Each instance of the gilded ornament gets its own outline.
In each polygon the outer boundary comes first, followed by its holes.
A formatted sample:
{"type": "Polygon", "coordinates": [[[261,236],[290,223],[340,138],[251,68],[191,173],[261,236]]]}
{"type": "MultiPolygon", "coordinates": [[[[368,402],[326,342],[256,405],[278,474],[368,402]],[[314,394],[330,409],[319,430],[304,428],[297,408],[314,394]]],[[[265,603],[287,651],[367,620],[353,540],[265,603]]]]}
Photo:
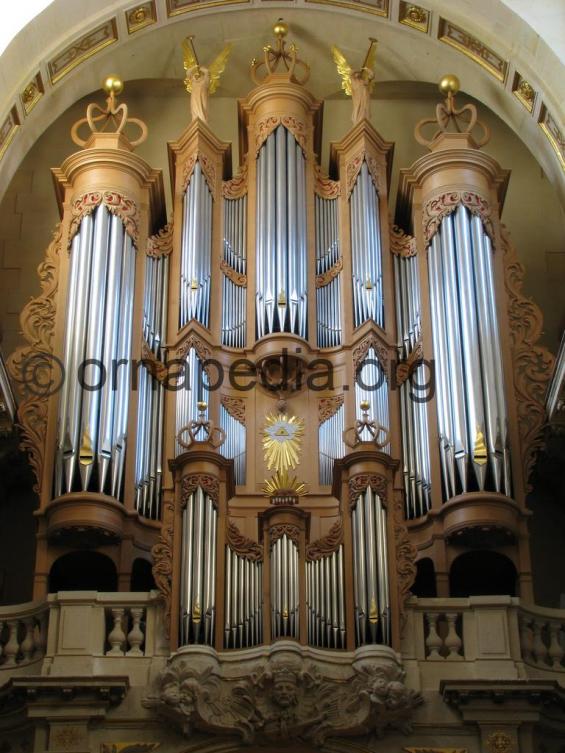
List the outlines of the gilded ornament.
{"type": "Polygon", "coordinates": [[[268,415],[262,432],[263,438],[264,459],[269,470],[273,469],[278,472],[283,472],[297,467],[304,431],[304,420],[296,416],[290,416],[280,413],[268,415]]]}
{"type": "Polygon", "coordinates": [[[280,17],[272,29],[276,39],[275,46],[268,44],[263,47],[263,60],[258,61],[254,58],[251,64],[251,77],[255,84],[259,85],[267,81],[275,74],[287,74],[288,80],[302,85],[306,83],[310,74],[309,66],[297,56],[297,46],[293,43],[287,47],[285,39],[288,34],[289,27],[280,17]]]}
{"type": "Polygon", "coordinates": [[[284,497],[292,498],[306,495],[308,490],[305,484],[299,481],[296,476],[291,477],[287,470],[281,472],[277,471],[271,478],[265,481],[263,488],[265,496],[271,498],[275,497],[279,498],[284,497]]]}
{"type": "Polygon", "coordinates": [[[215,93],[219,85],[221,76],[225,69],[231,50],[231,44],[226,45],[213,61],[207,66],[200,65],[193,42],[194,36],[190,35],[182,43],[185,72],[186,76],[184,82],[186,90],[191,95],[190,104],[192,120],[200,119],[203,123],[207,123],[208,117],[208,103],[209,95],[215,93]]]}

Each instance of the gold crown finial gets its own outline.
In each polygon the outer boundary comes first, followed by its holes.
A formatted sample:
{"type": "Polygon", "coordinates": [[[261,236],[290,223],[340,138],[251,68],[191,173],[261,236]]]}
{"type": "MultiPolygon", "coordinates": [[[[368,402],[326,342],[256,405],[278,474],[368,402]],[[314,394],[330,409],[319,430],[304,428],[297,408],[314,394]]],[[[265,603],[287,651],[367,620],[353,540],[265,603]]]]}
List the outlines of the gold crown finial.
{"type": "Polygon", "coordinates": [[[273,27],[273,32],[276,38],[283,38],[287,36],[289,29],[288,23],[284,22],[282,18],[279,18],[273,27]]]}
{"type": "Polygon", "coordinates": [[[490,131],[486,125],[478,120],[477,109],[474,104],[469,103],[458,109],[455,104],[455,95],[460,91],[460,80],[455,74],[445,74],[439,82],[439,90],[446,98],[443,103],[437,104],[435,118],[428,118],[420,120],[415,127],[414,135],[417,142],[433,150],[440,142],[440,138],[443,134],[452,133],[467,134],[472,137],[471,146],[477,148],[484,146],[490,140],[490,131]],[[429,125],[439,126],[429,138],[425,136],[422,129],[429,125]],[[477,136],[472,135],[472,131],[477,126],[483,131],[477,136]]]}
{"type": "MultiPolygon", "coordinates": [[[[92,137],[103,133],[117,136],[121,135],[127,124],[132,124],[138,127],[140,131],[139,137],[135,140],[125,139],[125,148],[134,148],[146,140],[148,131],[145,123],[139,119],[128,117],[128,108],[125,103],[117,104],[116,97],[124,90],[124,84],[121,78],[115,75],[109,75],[103,82],[102,87],[107,96],[105,109],[94,103],[90,103],[87,108],[86,116],[75,122],[71,130],[71,137],[74,143],[81,147],[86,147],[92,137]],[[90,136],[85,140],[79,136],[79,129],[86,124],[90,130],[90,136]]],[[[122,141],[117,148],[124,148],[124,142],[122,141]]]]}
{"type": "Polygon", "coordinates": [[[288,80],[302,85],[306,83],[310,74],[310,68],[306,63],[298,58],[296,46],[292,42],[287,48],[285,39],[289,30],[289,25],[280,17],[273,26],[273,30],[276,40],[276,45],[264,45],[263,50],[263,60],[253,59],[251,63],[251,76],[255,84],[259,85],[271,79],[274,74],[287,76],[288,80]]]}

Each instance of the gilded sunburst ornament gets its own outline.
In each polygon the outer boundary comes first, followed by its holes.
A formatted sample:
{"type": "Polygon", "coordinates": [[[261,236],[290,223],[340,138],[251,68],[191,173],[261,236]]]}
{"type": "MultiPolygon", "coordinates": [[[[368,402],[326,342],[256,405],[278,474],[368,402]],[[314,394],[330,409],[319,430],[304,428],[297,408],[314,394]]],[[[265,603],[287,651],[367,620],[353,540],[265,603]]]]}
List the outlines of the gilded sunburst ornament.
{"type": "Polygon", "coordinates": [[[299,462],[299,458],[304,430],[304,420],[298,417],[280,413],[266,416],[266,422],[263,432],[263,441],[264,457],[269,470],[274,469],[278,472],[284,472],[290,469],[294,469],[299,462]]]}

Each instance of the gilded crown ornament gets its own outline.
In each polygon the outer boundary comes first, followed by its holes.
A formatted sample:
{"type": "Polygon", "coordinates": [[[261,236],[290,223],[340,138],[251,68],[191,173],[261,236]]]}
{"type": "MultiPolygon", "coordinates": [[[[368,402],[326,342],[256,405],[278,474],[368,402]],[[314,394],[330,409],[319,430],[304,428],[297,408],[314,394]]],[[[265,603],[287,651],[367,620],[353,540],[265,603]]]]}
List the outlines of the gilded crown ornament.
{"type": "Polygon", "coordinates": [[[296,476],[291,476],[286,470],[281,472],[277,471],[270,479],[266,480],[263,487],[263,491],[266,497],[270,498],[270,503],[274,505],[292,505],[298,503],[298,498],[307,494],[308,490],[305,484],[299,481],[296,476]]]}
{"type": "Polygon", "coordinates": [[[137,139],[133,140],[128,139],[128,143],[131,148],[135,148],[146,140],[148,133],[147,126],[142,120],[128,117],[128,107],[125,103],[117,104],[117,96],[122,93],[124,86],[123,81],[115,75],[107,76],[103,84],[103,88],[107,95],[105,109],[94,103],[90,103],[87,108],[86,117],[80,119],[72,126],[71,137],[74,143],[81,147],[86,147],[94,135],[102,133],[114,134],[118,135],[122,134],[126,126],[131,124],[137,126],[140,130],[140,134],[137,139]],[[86,124],[89,128],[91,133],[87,140],[79,137],[79,129],[86,124]]]}
{"type": "Polygon", "coordinates": [[[362,418],[357,420],[354,426],[350,427],[343,432],[343,440],[346,445],[352,449],[363,442],[371,442],[378,450],[382,449],[389,443],[389,431],[383,426],[369,417],[369,411],[370,405],[369,401],[364,400],[360,402],[360,406],[362,413],[362,418]],[[364,432],[368,432],[369,439],[363,438],[364,432]]]}
{"type": "Polygon", "coordinates": [[[310,74],[310,67],[296,55],[298,51],[294,42],[287,47],[285,39],[289,30],[288,24],[280,17],[272,28],[277,42],[274,46],[269,44],[263,47],[263,60],[253,59],[251,65],[251,77],[255,84],[259,85],[267,81],[274,75],[282,75],[287,77],[290,81],[303,85],[308,81],[310,74]]]}
{"type": "Polygon", "coordinates": [[[370,99],[374,84],[374,68],[376,61],[376,51],[377,39],[369,38],[370,44],[363,63],[360,69],[354,70],[340,50],[336,46],[331,47],[332,56],[338,72],[342,80],[342,88],[347,96],[351,96],[353,105],[352,116],[352,121],[355,125],[365,119],[370,121],[370,99]]]}
{"type": "Polygon", "coordinates": [[[207,442],[215,448],[219,447],[225,442],[226,434],[223,429],[214,425],[213,422],[206,418],[207,403],[200,400],[197,404],[199,414],[197,419],[192,421],[186,426],[181,428],[178,433],[176,438],[179,445],[185,449],[189,449],[194,442],[207,442]],[[188,435],[188,441],[184,440],[184,435],[188,435]]]}
{"type": "Polygon", "coordinates": [[[453,74],[446,74],[439,83],[439,91],[446,96],[445,102],[437,104],[435,118],[422,119],[417,123],[414,133],[416,141],[432,150],[440,136],[447,133],[464,133],[472,135],[473,130],[476,126],[483,132],[478,136],[472,136],[476,149],[483,146],[490,140],[490,130],[485,124],[478,120],[477,109],[474,104],[469,103],[458,109],[455,104],[455,97],[460,89],[460,80],[453,74]],[[439,126],[430,138],[426,138],[422,129],[429,125],[439,126]]]}
{"type": "Polygon", "coordinates": [[[190,100],[191,116],[192,120],[199,119],[207,124],[208,119],[208,105],[209,95],[214,93],[218,88],[221,76],[225,69],[231,50],[231,44],[226,45],[213,61],[208,66],[200,65],[193,42],[195,37],[191,35],[184,40],[182,44],[185,71],[186,75],[184,82],[186,90],[191,95],[190,100]]]}

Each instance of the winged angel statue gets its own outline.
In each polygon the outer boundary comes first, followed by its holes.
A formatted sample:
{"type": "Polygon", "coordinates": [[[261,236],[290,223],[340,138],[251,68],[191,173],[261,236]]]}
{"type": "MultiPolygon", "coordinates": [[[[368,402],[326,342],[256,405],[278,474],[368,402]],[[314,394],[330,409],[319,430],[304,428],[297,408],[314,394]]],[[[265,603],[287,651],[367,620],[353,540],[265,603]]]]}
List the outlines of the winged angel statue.
{"type": "Polygon", "coordinates": [[[342,88],[348,96],[352,97],[353,108],[352,121],[354,125],[365,119],[370,119],[370,97],[374,84],[374,68],[376,60],[376,48],[377,40],[370,38],[370,45],[363,64],[359,70],[353,70],[341,51],[335,46],[331,47],[332,56],[342,80],[342,88]]]}
{"type": "Polygon", "coordinates": [[[213,94],[217,90],[221,75],[225,69],[227,60],[231,51],[230,43],[222,50],[209,66],[203,66],[199,64],[193,42],[194,36],[189,36],[182,43],[184,62],[184,68],[186,72],[185,85],[186,89],[191,95],[190,103],[192,120],[198,118],[206,123],[208,118],[208,102],[209,94],[213,94]]]}

